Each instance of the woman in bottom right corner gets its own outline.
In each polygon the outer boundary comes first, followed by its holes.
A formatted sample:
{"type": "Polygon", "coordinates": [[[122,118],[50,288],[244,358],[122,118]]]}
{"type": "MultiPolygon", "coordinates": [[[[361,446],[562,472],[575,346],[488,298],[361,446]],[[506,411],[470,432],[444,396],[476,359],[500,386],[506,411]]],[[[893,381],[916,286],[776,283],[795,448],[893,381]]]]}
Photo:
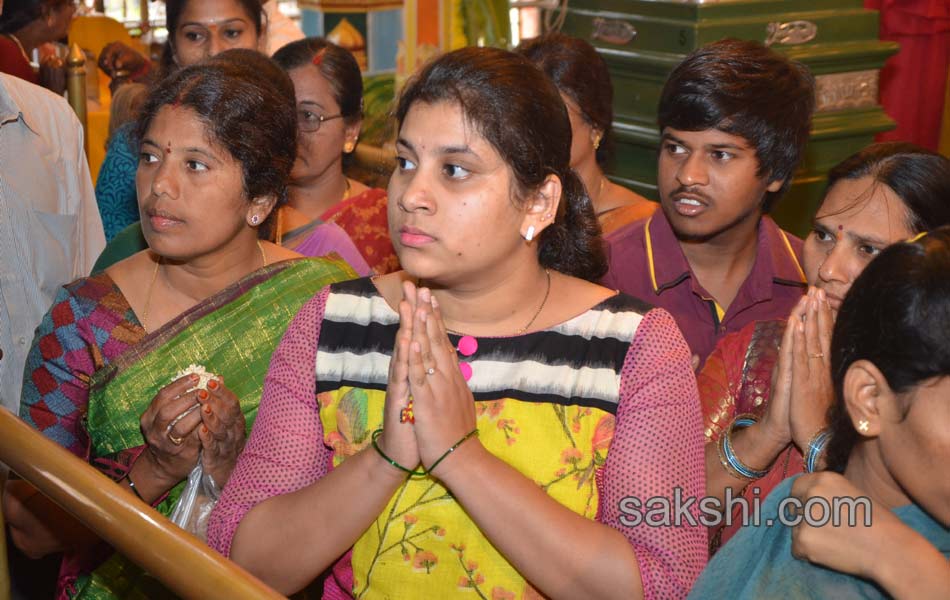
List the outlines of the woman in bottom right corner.
{"type": "Polygon", "coordinates": [[[950,275],[950,228],[945,227],[886,249],[857,279],[842,304],[834,329],[831,348],[835,402],[829,413],[829,438],[821,458],[826,470],[789,479],[776,488],[761,506],[759,523],[745,527],[715,555],[693,588],[689,598],[831,598],[945,598],[950,586],[950,481],[945,466],[950,459],[950,275]]]}

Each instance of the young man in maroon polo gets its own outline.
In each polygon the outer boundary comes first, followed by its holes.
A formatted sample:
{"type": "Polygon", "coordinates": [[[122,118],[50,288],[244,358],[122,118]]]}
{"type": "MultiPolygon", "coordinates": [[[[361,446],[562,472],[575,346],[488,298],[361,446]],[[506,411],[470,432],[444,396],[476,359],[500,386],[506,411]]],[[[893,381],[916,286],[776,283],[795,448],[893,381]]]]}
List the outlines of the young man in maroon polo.
{"type": "Polygon", "coordinates": [[[814,83],[806,68],[753,41],[723,40],[694,51],[673,71],[662,91],[658,114],[661,137],[658,171],[658,188],[661,208],[652,217],[626,226],[608,236],[610,270],[602,283],[668,310],[674,316],[694,354],[694,365],[698,370],[722,334],[738,330],[751,321],[786,317],[807,286],[799,261],[802,241],[780,229],[766,214],[787,189],[808,138],[814,103],[814,83]]]}

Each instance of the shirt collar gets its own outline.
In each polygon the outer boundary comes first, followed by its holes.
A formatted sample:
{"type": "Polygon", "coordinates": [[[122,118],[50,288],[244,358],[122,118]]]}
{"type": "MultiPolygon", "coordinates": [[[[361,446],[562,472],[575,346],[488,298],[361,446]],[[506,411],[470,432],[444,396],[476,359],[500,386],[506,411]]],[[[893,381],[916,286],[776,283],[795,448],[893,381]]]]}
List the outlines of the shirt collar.
{"type": "Polygon", "coordinates": [[[22,110],[11,93],[8,91],[4,78],[0,77],[0,125],[22,119],[24,124],[32,131],[36,132],[27,120],[26,114],[22,110]]]}
{"type": "MultiPolygon", "coordinates": [[[[757,251],[756,260],[749,278],[753,295],[758,299],[770,299],[773,283],[800,286],[804,286],[806,281],[802,268],[788,237],[769,216],[763,216],[758,227],[757,251]]],[[[657,211],[644,224],[644,235],[649,272],[654,292],[658,294],[683,282],[692,276],[690,266],[664,213],[657,211]]]]}
{"type": "Polygon", "coordinates": [[[772,297],[772,284],[787,285],[802,287],[806,285],[806,278],[798,258],[786,233],[767,215],[762,217],[758,231],[758,240],[757,257],[751,274],[752,292],[755,299],[767,300],[772,297]]]}
{"type": "Polygon", "coordinates": [[[681,283],[691,275],[690,267],[676,237],[665,215],[661,210],[657,210],[644,224],[644,235],[649,272],[654,293],[658,294],[681,283]]]}

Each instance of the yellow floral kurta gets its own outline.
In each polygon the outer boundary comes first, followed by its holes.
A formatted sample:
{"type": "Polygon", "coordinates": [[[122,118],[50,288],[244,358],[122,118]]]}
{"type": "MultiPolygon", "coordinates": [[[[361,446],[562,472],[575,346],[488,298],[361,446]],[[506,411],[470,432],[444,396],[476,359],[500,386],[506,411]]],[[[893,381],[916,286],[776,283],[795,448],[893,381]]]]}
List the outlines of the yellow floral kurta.
{"type": "MultiPolygon", "coordinates": [[[[521,598],[532,593],[524,579],[487,540],[448,491],[433,477],[409,478],[390,501],[378,519],[356,543],[353,550],[354,596],[358,598],[393,598],[402,590],[419,587],[419,578],[426,578],[426,590],[469,590],[484,598],[521,598]]],[[[502,399],[477,402],[476,408],[480,442],[491,452],[534,481],[560,503],[578,513],[594,520],[599,502],[594,473],[604,465],[614,428],[614,415],[597,408],[502,399]]],[[[370,433],[381,425],[385,392],[346,387],[318,395],[326,442],[334,451],[334,467],[370,443],[370,433]]]]}

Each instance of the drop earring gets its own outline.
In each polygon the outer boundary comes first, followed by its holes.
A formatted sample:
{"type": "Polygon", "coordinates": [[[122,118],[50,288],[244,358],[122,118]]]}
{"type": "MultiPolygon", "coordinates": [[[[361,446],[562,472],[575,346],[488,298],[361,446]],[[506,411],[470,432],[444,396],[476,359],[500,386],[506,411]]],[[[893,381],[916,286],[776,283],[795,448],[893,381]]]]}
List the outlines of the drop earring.
{"type": "Polygon", "coordinates": [[[524,236],[525,240],[529,242],[533,240],[535,233],[535,227],[532,225],[528,227],[526,232],[524,236]]]}
{"type": "Polygon", "coordinates": [[[602,137],[602,133],[598,132],[593,136],[592,143],[593,147],[595,151],[598,150],[601,143],[602,137]]]}
{"type": "Polygon", "coordinates": [[[355,148],[355,142],[353,141],[347,141],[344,145],[344,153],[350,154],[355,148]]]}

